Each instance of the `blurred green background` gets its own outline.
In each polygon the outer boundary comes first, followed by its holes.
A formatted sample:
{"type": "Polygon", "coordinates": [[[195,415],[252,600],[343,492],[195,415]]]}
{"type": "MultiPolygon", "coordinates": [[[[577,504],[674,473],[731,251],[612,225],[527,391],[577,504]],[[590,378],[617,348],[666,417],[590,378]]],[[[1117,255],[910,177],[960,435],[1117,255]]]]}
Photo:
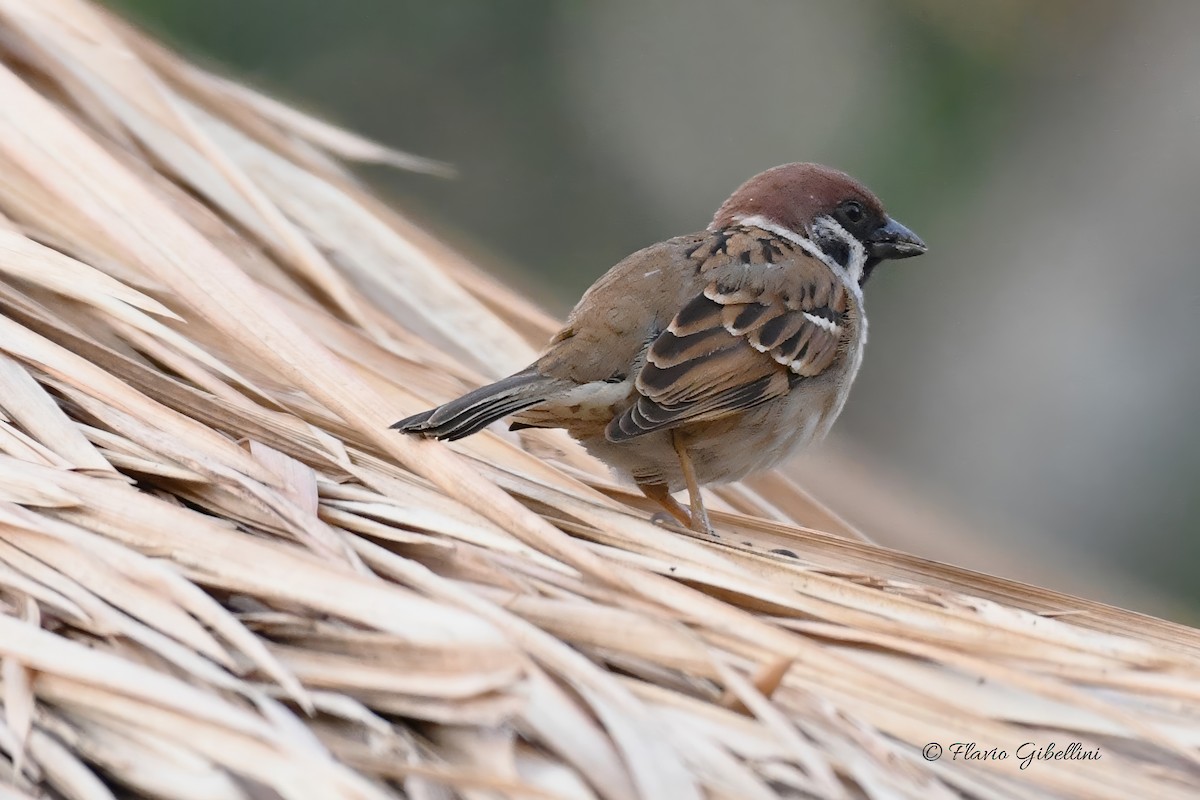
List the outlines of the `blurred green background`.
{"type": "MultiPolygon", "coordinates": [[[[875,189],[895,215],[932,245],[928,256],[882,269],[869,288],[872,337],[863,371],[837,434],[899,487],[958,517],[983,538],[945,554],[934,541],[924,552],[1180,618],[1200,619],[1200,424],[1200,268],[1192,240],[1200,216],[1200,4],[1186,0],[1112,1],[795,0],[612,0],[608,2],[320,0],[108,0],[108,4],[205,63],[388,144],[455,164],[454,181],[373,169],[363,175],[408,212],[560,314],[606,267],[645,244],[704,227],[721,200],[746,177],[776,163],[812,159],[846,169],[875,189]]],[[[888,543],[886,520],[870,533],[888,543]]]]}

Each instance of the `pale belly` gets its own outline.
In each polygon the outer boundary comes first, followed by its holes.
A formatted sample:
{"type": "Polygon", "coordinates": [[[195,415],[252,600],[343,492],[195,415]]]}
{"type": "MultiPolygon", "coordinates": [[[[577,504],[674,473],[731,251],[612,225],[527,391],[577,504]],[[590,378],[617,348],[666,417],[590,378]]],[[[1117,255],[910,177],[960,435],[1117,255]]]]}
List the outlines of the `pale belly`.
{"type": "MultiPolygon", "coordinates": [[[[859,334],[841,359],[820,375],[800,381],[784,396],[715,422],[704,422],[678,427],[701,484],[728,483],[775,466],[805,446],[825,436],[840,413],[862,360],[866,319],[861,319],[859,334]]],[[[621,382],[584,384],[549,403],[524,411],[514,419],[533,426],[566,428],[595,457],[606,463],[621,480],[634,483],[667,485],[672,493],[686,488],[679,459],[673,445],[671,431],[652,432],[618,443],[607,441],[603,430],[611,419],[628,408],[634,396],[631,379],[621,382]]]]}
{"type": "MultiPolygon", "coordinates": [[[[717,422],[681,427],[679,431],[684,440],[701,484],[733,482],[753,473],[772,468],[800,449],[825,435],[841,410],[851,376],[840,370],[838,375],[825,375],[818,381],[800,385],[786,396],[717,422]]],[[[609,465],[620,478],[629,482],[667,485],[672,492],[686,488],[681,468],[668,430],[644,435],[621,443],[608,442],[602,435],[581,437],[580,441],[592,454],[609,465]]]]}

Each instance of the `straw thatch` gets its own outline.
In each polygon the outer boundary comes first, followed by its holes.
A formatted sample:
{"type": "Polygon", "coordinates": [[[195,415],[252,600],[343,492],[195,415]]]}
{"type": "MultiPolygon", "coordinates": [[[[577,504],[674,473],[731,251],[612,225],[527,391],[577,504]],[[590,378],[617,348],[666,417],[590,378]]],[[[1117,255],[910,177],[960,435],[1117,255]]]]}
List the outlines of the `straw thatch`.
{"type": "Polygon", "coordinates": [[[484,434],[450,447],[389,433],[391,421],[526,363],[554,323],[372,198],[336,161],[353,158],[429,169],[190,66],[84,0],[0,0],[0,798],[464,798],[1075,797],[1188,797],[1200,779],[1200,636],[1188,628],[887,551],[863,542],[778,474],[714,493],[719,542],[650,523],[646,504],[611,484],[606,472],[558,433],[484,434]],[[1018,747],[1078,742],[1100,760],[1042,760],[1020,769],[1018,747]],[[1006,760],[952,758],[954,742],[1008,751],[1006,760]],[[946,748],[938,762],[922,758],[930,741],[946,748]]]}

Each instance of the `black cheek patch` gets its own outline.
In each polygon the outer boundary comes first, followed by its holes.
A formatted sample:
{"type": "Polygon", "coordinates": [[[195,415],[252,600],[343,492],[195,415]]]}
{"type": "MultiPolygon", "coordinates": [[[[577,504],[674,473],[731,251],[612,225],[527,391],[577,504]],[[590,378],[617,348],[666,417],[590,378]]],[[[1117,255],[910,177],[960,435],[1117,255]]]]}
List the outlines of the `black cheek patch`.
{"type": "Polygon", "coordinates": [[[844,269],[847,268],[850,258],[850,248],[848,244],[840,239],[819,240],[818,244],[823,253],[844,269]]]}

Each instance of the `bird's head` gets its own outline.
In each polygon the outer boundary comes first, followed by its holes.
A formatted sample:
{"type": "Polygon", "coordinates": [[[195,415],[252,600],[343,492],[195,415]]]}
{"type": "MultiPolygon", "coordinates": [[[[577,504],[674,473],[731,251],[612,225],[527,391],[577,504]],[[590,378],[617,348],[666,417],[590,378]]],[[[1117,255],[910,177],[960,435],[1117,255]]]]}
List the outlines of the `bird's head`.
{"type": "Polygon", "coordinates": [[[749,179],[728,198],[717,212],[708,229],[716,230],[737,225],[755,225],[792,239],[806,239],[860,283],[865,280],[882,260],[905,258],[923,254],[928,248],[914,232],[888,216],[878,198],[858,181],[843,172],[812,163],[793,163],[772,168],[749,179]]]}

